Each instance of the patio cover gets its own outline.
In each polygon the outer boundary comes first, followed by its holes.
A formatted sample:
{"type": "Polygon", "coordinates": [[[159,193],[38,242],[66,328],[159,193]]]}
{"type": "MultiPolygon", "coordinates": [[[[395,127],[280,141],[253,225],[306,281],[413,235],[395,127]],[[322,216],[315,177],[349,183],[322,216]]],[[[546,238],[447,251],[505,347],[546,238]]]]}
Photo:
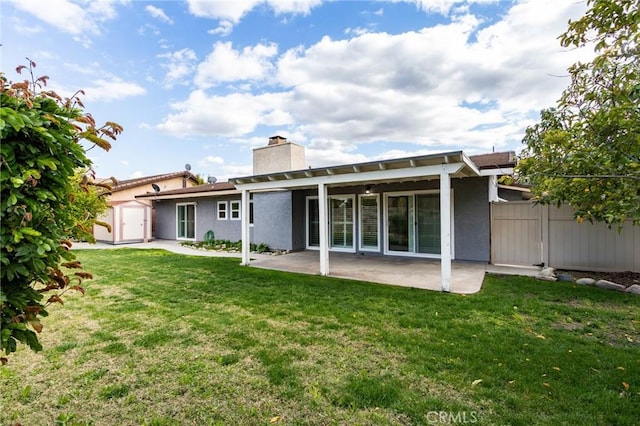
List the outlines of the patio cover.
{"type": "Polygon", "coordinates": [[[441,261],[441,290],[449,293],[451,286],[451,178],[486,176],[495,176],[510,173],[512,169],[480,169],[461,151],[443,153],[353,164],[331,166],[235,178],[228,180],[241,192],[242,214],[242,265],[250,265],[249,224],[249,210],[248,206],[251,192],[313,188],[317,188],[319,204],[320,242],[320,275],[329,275],[328,192],[328,188],[336,186],[415,181],[421,180],[440,179],[441,261]]]}

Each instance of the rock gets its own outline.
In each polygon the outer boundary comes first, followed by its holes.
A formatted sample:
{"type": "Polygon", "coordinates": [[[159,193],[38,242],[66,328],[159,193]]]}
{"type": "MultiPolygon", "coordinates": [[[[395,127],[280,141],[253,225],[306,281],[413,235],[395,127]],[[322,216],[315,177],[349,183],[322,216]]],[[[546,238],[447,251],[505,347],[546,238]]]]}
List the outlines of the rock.
{"type": "Polygon", "coordinates": [[[611,290],[624,291],[626,290],[626,287],[620,284],[605,280],[600,280],[596,282],[596,286],[602,288],[611,290]]]}
{"type": "Polygon", "coordinates": [[[574,280],[573,276],[569,274],[558,274],[556,278],[560,281],[573,282],[574,280]]]}
{"type": "Polygon", "coordinates": [[[558,279],[557,278],[554,273],[554,268],[548,267],[546,267],[541,270],[536,276],[537,279],[549,281],[555,281],[558,279]]]}
{"type": "Polygon", "coordinates": [[[638,295],[640,295],[640,286],[639,284],[636,284],[632,285],[625,290],[626,292],[638,295]]]}
{"type": "Polygon", "coordinates": [[[577,280],[576,281],[577,284],[585,285],[589,285],[590,286],[595,285],[596,281],[592,278],[584,277],[586,278],[581,278],[577,280]]]}

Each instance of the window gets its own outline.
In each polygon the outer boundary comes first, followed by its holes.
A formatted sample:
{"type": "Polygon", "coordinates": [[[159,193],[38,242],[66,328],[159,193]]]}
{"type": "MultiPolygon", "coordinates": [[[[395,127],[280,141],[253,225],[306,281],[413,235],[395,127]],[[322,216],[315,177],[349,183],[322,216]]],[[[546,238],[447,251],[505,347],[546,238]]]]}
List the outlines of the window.
{"type": "Polygon", "coordinates": [[[320,243],[319,220],[319,206],[317,197],[307,197],[307,247],[319,247],[320,243]]]}
{"type": "Polygon", "coordinates": [[[177,239],[182,239],[191,240],[195,239],[195,225],[196,227],[195,208],[196,208],[195,204],[177,204],[177,239]]]}
{"type": "Polygon", "coordinates": [[[249,209],[249,223],[252,227],[254,223],[254,211],[253,194],[250,194],[249,209]]]}
{"type": "Polygon", "coordinates": [[[230,204],[230,216],[231,220],[240,220],[241,218],[241,210],[240,205],[241,207],[241,202],[239,201],[231,201],[230,204]]]}
{"type": "Polygon", "coordinates": [[[379,196],[377,195],[364,195],[360,196],[360,213],[359,217],[360,221],[360,249],[364,251],[380,251],[379,238],[379,230],[380,226],[379,219],[379,196]]]}
{"type": "MultiPolygon", "coordinates": [[[[332,196],[328,198],[329,246],[332,250],[341,251],[354,251],[354,214],[353,210],[354,202],[354,195],[346,195],[344,196],[332,196]]],[[[306,225],[307,239],[307,248],[318,248],[320,245],[320,235],[319,202],[318,197],[307,197],[306,225]]]]}
{"type": "Polygon", "coordinates": [[[353,236],[354,231],[353,210],[353,196],[333,196],[329,198],[330,228],[330,247],[334,249],[341,249],[352,250],[354,245],[353,236]]]}
{"type": "Polygon", "coordinates": [[[218,220],[227,220],[227,202],[225,201],[218,201],[217,204],[217,216],[218,220]]]}

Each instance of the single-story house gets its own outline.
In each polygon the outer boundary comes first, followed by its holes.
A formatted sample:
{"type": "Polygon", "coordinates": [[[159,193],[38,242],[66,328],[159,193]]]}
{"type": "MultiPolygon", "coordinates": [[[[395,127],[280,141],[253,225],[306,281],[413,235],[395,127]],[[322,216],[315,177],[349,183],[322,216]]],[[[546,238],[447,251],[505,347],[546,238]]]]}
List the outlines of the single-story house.
{"type": "Polygon", "coordinates": [[[515,153],[506,151],[469,157],[461,151],[315,168],[306,168],[303,147],[278,136],[270,138],[268,146],[254,149],[254,175],[234,178],[227,182],[141,195],[135,198],[154,201],[156,220],[155,238],[200,241],[208,230],[214,231],[216,239],[243,240],[242,263],[249,264],[249,242],[266,243],[270,248],[286,250],[318,250],[320,257],[320,274],[329,274],[329,250],[371,255],[424,257],[441,259],[442,290],[449,291],[452,259],[485,262],[490,262],[490,202],[499,200],[522,199],[522,194],[498,184],[498,177],[512,173],[515,165],[515,153]]]}
{"type": "MultiPolygon", "coordinates": [[[[96,241],[117,244],[152,240],[153,230],[155,225],[152,201],[143,199],[137,200],[136,196],[152,190],[152,192],[179,189],[186,189],[198,184],[198,178],[188,170],[176,172],[117,181],[112,186],[107,200],[108,208],[98,220],[111,225],[111,232],[103,226],[95,225],[93,232],[96,241]]],[[[95,179],[109,183],[110,179],[95,179]]]]}

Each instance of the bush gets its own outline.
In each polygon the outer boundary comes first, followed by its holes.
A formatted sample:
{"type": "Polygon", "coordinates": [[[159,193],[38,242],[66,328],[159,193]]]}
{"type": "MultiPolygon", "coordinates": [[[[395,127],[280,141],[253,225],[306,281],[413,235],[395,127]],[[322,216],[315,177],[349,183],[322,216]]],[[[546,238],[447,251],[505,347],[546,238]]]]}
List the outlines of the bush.
{"type": "Polygon", "coordinates": [[[123,129],[115,123],[109,123],[97,129],[91,114],[83,113],[83,105],[76,95],[64,100],[54,92],[44,90],[48,77],[33,78],[35,63],[29,60],[29,65],[17,67],[18,74],[26,69],[31,75],[31,80],[11,84],[0,71],[0,157],[1,161],[0,178],[1,195],[0,206],[0,278],[2,282],[0,289],[0,312],[1,348],[7,355],[15,351],[19,342],[37,351],[42,348],[35,333],[44,329],[40,319],[47,315],[46,307],[53,303],[62,303],[62,294],[70,289],[85,292],[80,284],[92,275],[84,271],[70,249],[72,245],[69,239],[77,225],[77,220],[72,211],[74,184],[72,179],[77,169],[92,166],[80,141],[86,140],[106,150],[111,147],[106,138],[114,139],[123,129]]]}

